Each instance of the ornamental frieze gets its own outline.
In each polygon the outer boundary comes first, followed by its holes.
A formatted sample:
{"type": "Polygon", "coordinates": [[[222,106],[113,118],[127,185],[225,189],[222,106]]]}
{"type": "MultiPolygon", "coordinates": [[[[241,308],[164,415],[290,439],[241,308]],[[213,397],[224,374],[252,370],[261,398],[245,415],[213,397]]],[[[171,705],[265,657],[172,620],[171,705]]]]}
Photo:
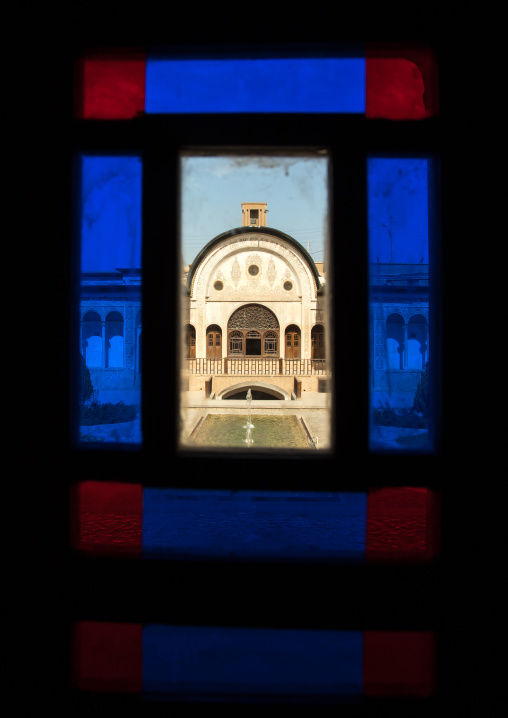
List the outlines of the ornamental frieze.
{"type": "MultiPolygon", "coordinates": [[[[225,243],[222,247],[205,258],[194,275],[191,285],[191,296],[198,297],[204,293],[204,283],[208,281],[211,272],[206,271],[206,267],[212,262],[216,269],[225,258],[249,247],[261,250],[282,258],[286,259],[288,263],[299,275],[304,286],[302,288],[304,292],[310,292],[311,286],[309,278],[309,271],[306,266],[295,252],[285,247],[281,243],[258,236],[250,236],[241,240],[233,239],[225,243]]],[[[236,286],[241,278],[241,268],[237,256],[238,269],[233,261],[232,279],[236,286]]],[[[260,260],[259,268],[261,272],[262,251],[258,251],[249,256],[260,260]]],[[[312,274],[314,290],[317,291],[315,279],[312,274]]]]}
{"type": "Polygon", "coordinates": [[[288,291],[279,286],[272,289],[264,285],[258,286],[242,285],[236,289],[230,286],[226,286],[221,290],[211,290],[208,300],[216,302],[225,301],[274,301],[301,302],[301,298],[297,294],[295,289],[288,291]]]}

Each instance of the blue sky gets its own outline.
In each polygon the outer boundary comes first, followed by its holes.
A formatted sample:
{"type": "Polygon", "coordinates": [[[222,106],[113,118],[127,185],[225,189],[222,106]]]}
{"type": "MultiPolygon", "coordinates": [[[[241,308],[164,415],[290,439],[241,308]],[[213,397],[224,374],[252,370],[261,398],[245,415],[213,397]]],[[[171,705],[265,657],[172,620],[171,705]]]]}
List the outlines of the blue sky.
{"type": "Polygon", "coordinates": [[[182,244],[184,265],[190,264],[200,249],[209,241],[222,232],[242,225],[241,202],[267,202],[267,225],[291,235],[309,250],[315,261],[323,261],[327,214],[327,171],[328,163],[325,156],[314,156],[310,157],[298,156],[277,157],[261,156],[253,158],[245,156],[197,157],[183,157],[181,161],[182,173],[182,244]]]}

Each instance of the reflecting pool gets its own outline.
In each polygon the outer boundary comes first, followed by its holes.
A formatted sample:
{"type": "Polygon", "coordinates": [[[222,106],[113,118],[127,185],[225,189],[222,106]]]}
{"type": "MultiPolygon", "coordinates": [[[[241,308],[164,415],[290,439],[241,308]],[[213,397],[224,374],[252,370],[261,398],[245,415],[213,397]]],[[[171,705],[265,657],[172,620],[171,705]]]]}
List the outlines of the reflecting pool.
{"type": "Polygon", "coordinates": [[[245,415],[228,415],[217,414],[206,416],[191,439],[191,443],[196,446],[228,447],[250,448],[310,448],[310,443],[300,420],[296,415],[253,415],[249,417],[245,415]],[[250,435],[252,442],[249,447],[246,442],[247,431],[246,426],[249,419],[252,425],[250,435]]]}

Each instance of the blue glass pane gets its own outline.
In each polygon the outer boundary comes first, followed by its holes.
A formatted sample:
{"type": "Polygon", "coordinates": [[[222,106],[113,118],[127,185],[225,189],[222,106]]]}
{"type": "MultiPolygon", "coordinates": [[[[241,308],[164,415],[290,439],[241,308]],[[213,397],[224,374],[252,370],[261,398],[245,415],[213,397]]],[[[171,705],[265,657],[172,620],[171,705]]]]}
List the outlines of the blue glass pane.
{"type": "Polygon", "coordinates": [[[141,269],[141,176],[142,166],[140,157],[124,157],[84,156],[82,160],[81,266],[81,272],[111,272],[118,268],[141,269]]]}
{"type": "Polygon", "coordinates": [[[158,693],[191,693],[195,696],[201,694],[210,696],[277,695],[362,696],[363,636],[361,631],[308,630],[150,625],[143,628],[143,691],[158,693]]]}
{"type": "Polygon", "coordinates": [[[268,59],[148,59],[146,73],[146,113],[298,113],[363,113],[365,109],[365,58],[272,58],[268,59]]]}
{"type": "Polygon", "coordinates": [[[367,163],[370,308],[370,392],[371,418],[370,443],[372,449],[425,451],[429,449],[428,434],[429,414],[428,410],[429,304],[429,218],[428,161],[424,158],[369,158],[367,163]]]}
{"type": "Polygon", "coordinates": [[[228,491],[183,491],[176,489],[145,489],[143,494],[143,523],[142,548],[143,556],[154,558],[172,558],[176,555],[189,556],[224,557],[313,559],[326,557],[336,560],[361,562],[365,560],[366,534],[367,493],[319,494],[300,494],[296,492],[271,492],[269,496],[265,493],[242,491],[232,494],[228,491]]]}
{"type": "Polygon", "coordinates": [[[81,160],[81,186],[80,229],[81,251],[80,334],[81,373],[80,382],[80,442],[87,442],[140,444],[141,440],[140,416],[141,356],[142,331],[141,316],[141,189],[142,166],[140,157],[84,156],[81,160]]]}

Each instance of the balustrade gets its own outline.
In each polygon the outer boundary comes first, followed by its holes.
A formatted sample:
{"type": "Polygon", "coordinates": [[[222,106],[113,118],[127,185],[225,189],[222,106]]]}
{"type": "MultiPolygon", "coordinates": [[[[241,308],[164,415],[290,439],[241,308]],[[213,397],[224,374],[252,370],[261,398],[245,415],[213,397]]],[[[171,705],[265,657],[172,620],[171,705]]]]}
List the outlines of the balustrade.
{"type": "Polygon", "coordinates": [[[326,359],[290,359],[268,358],[233,358],[229,357],[221,359],[208,359],[204,358],[186,359],[183,368],[186,373],[199,375],[212,374],[226,374],[247,376],[251,375],[262,376],[284,375],[289,376],[318,375],[329,375],[326,359]]]}

